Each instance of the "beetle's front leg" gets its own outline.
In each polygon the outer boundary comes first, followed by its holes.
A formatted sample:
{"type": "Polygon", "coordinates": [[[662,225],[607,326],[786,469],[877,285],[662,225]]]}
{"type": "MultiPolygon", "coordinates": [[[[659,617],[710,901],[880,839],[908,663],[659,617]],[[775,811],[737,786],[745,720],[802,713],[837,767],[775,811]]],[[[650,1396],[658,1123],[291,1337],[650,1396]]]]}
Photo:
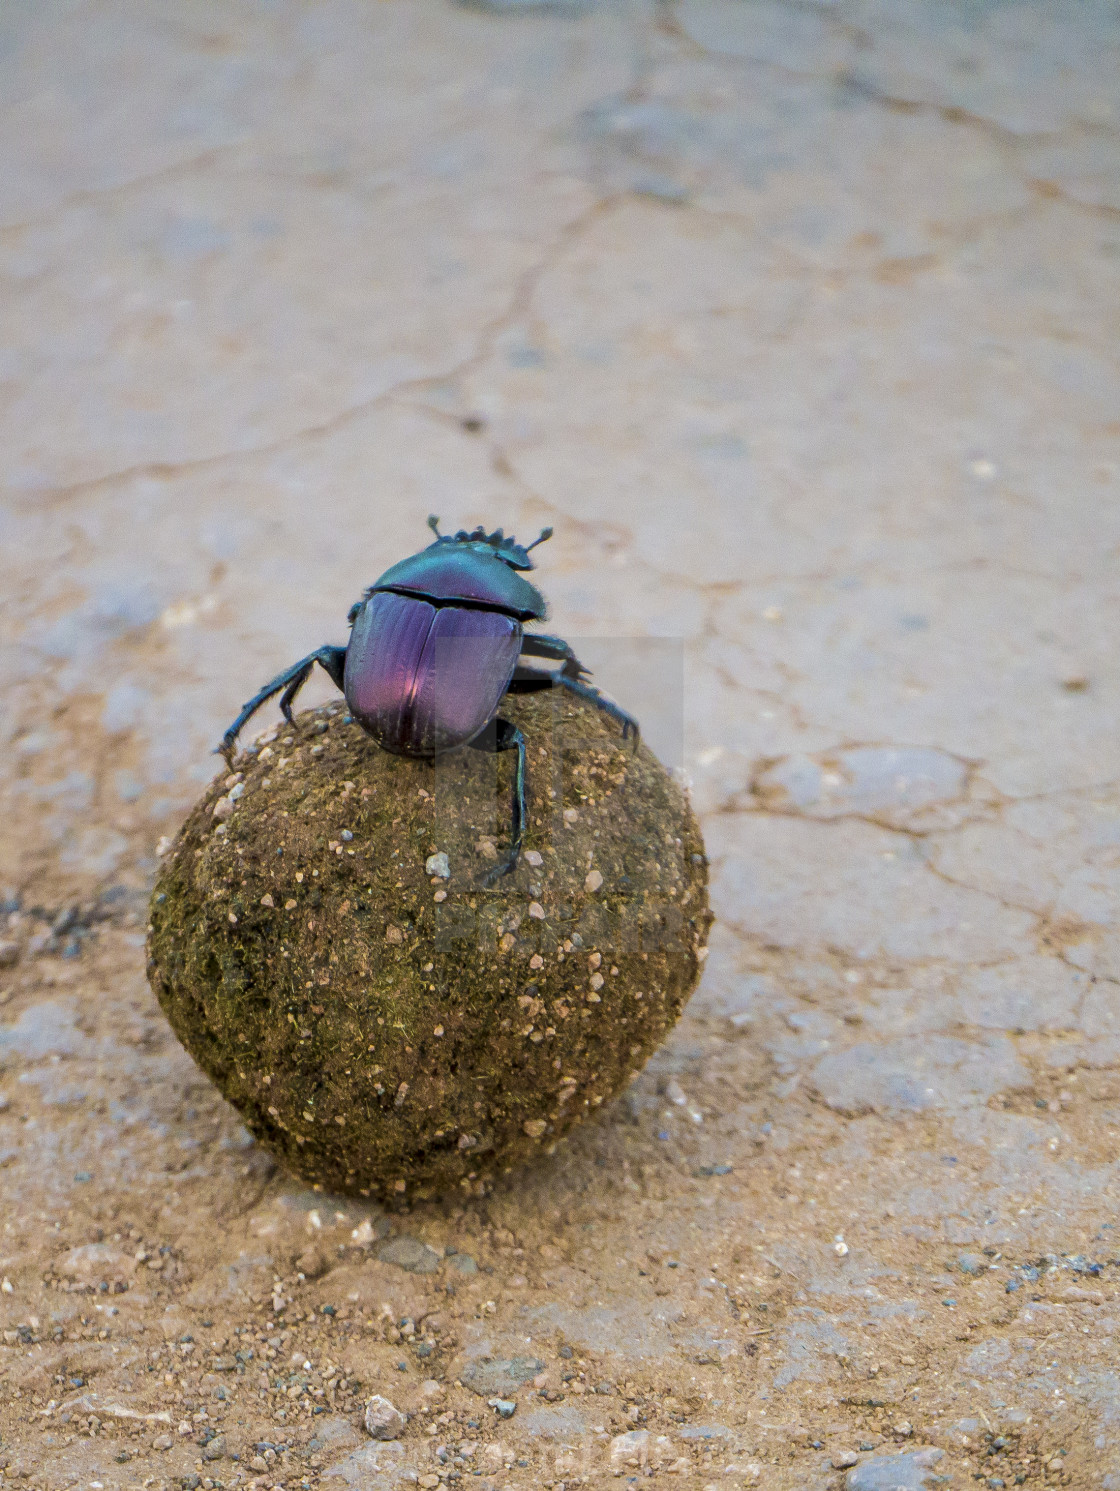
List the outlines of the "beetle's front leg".
{"type": "Polygon", "coordinates": [[[632,738],[633,750],[637,752],[640,742],[640,726],[636,719],[612,701],[606,698],[594,687],[577,678],[573,678],[561,672],[555,676],[555,683],[593,704],[620,724],[623,740],[632,738]]]}
{"type": "Polygon", "coordinates": [[[526,774],[526,741],[520,729],[504,719],[496,718],[470,743],[474,748],[501,752],[515,750],[517,754],[512,802],[512,814],[510,847],[506,859],[485,875],[483,885],[489,887],[502,877],[515,869],[519,861],[527,813],[526,774]]]}
{"type": "Polygon", "coordinates": [[[632,738],[635,752],[640,744],[640,726],[634,718],[600,693],[596,688],[585,681],[591,672],[578,659],[570,645],[561,638],[545,634],[524,634],[521,646],[521,654],[561,661],[562,665],[555,673],[534,674],[533,670],[518,668],[509,686],[509,692],[530,692],[549,685],[564,687],[601,709],[621,725],[623,740],[632,738]],[[548,683],[539,683],[537,679],[546,679],[548,683]]]}
{"type": "Polygon", "coordinates": [[[276,694],[283,690],[280,706],[287,721],[292,722],[291,705],[317,662],[324,668],[340,690],[343,686],[343,674],[346,648],[325,645],[277,675],[244,705],[238,716],[225,733],[215,753],[221,753],[231,768],[236,737],[253,713],[276,694]]]}
{"type": "Polygon", "coordinates": [[[546,634],[534,633],[527,633],[522,636],[521,652],[526,655],[561,661],[560,676],[578,679],[588,676],[590,671],[579,661],[570,645],[562,638],[546,634]]]}

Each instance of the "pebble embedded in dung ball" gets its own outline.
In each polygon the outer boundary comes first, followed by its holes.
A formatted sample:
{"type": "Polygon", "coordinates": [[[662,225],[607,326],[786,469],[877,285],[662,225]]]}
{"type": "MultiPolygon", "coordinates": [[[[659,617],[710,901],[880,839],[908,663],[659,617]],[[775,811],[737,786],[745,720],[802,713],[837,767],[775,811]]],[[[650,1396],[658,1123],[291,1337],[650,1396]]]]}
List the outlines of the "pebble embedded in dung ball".
{"type": "Polygon", "coordinates": [[[426,762],[382,751],[340,706],[302,714],[243,752],[192,812],[162,866],[152,901],[148,977],[179,1038],[260,1139],[293,1173],[333,1191],[390,1198],[483,1187],[491,1177],[539,1152],[620,1091],[666,1036],[698,978],[708,931],[707,868],[700,831],[682,790],[644,745],[637,753],[595,705],[559,690],[507,698],[502,707],[529,742],[528,811],[521,861],[493,887],[485,884],[509,834],[510,758],[463,748],[426,762]]]}

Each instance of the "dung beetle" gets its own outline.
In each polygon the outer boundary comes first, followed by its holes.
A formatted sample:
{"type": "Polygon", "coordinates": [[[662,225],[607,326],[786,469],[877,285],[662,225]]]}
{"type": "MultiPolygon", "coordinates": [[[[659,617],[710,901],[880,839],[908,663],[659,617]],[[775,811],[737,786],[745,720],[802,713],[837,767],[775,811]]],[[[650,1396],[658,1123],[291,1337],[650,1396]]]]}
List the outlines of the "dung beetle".
{"type": "Polygon", "coordinates": [[[488,535],[483,527],[443,536],[433,515],[427,522],[437,537],[428,547],[389,568],[348,612],[351,633],[347,647],[323,645],[275,677],[246,703],[217,748],[231,766],[236,737],[254,711],[279,692],[282,715],[292,723],[292,703],[316,664],[321,665],[344,695],[352,717],[385,751],[428,760],[462,745],[499,752],[517,751],[508,857],[485,877],[488,885],[515,868],[519,859],[526,816],[526,743],[521,731],[496,713],[505,694],[561,687],[595,704],[620,723],[623,737],[639,741],[638,722],[584,681],[589,674],[563,638],[524,632],[525,623],[544,619],[548,609],[540,592],[518,572],[533,569],[530,551],[553,535],[549,527],[525,547],[499,529],[488,535]],[[526,655],[561,663],[555,672],[527,666],[519,660],[526,655]]]}

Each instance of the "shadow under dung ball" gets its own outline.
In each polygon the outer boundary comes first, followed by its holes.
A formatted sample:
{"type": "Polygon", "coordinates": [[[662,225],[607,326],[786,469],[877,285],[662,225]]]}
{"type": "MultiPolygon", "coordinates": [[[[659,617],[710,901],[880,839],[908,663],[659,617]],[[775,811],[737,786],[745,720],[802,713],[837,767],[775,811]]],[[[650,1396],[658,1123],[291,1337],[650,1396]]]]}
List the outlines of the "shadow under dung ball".
{"type": "Polygon", "coordinates": [[[644,745],[637,753],[596,708],[557,690],[502,701],[528,741],[528,818],[521,864],[491,890],[481,884],[508,840],[512,760],[464,748],[430,763],[386,754],[337,706],[306,713],[255,742],[199,801],[163,862],[152,898],[148,972],[154,991],[181,1041],[262,1143],[303,1180],[336,1192],[415,1198],[459,1187],[473,1189],[551,1143],[624,1087],[672,1027],[698,978],[710,923],[706,862],[699,827],[680,787],[644,745]]]}

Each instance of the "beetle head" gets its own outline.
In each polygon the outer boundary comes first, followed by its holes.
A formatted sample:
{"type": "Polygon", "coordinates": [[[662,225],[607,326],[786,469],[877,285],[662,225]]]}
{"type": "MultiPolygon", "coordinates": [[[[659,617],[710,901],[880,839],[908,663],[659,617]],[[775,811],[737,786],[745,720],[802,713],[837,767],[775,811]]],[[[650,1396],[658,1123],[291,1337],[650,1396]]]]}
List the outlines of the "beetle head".
{"type": "Polygon", "coordinates": [[[427,524],[436,535],[436,543],[432,547],[443,544],[461,545],[481,553],[490,554],[502,560],[515,570],[528,570],[534,567],[528,551],[552,537],[553,530],[550,526],[543,529],[537,539],[527,546],[520,545],[512,535],[506,537],[501,527],[488,535],[481,525],[472,531],[460,530],[453,535],[441,535],[438,529],[439,518],[431,514],[427,524]]]}

